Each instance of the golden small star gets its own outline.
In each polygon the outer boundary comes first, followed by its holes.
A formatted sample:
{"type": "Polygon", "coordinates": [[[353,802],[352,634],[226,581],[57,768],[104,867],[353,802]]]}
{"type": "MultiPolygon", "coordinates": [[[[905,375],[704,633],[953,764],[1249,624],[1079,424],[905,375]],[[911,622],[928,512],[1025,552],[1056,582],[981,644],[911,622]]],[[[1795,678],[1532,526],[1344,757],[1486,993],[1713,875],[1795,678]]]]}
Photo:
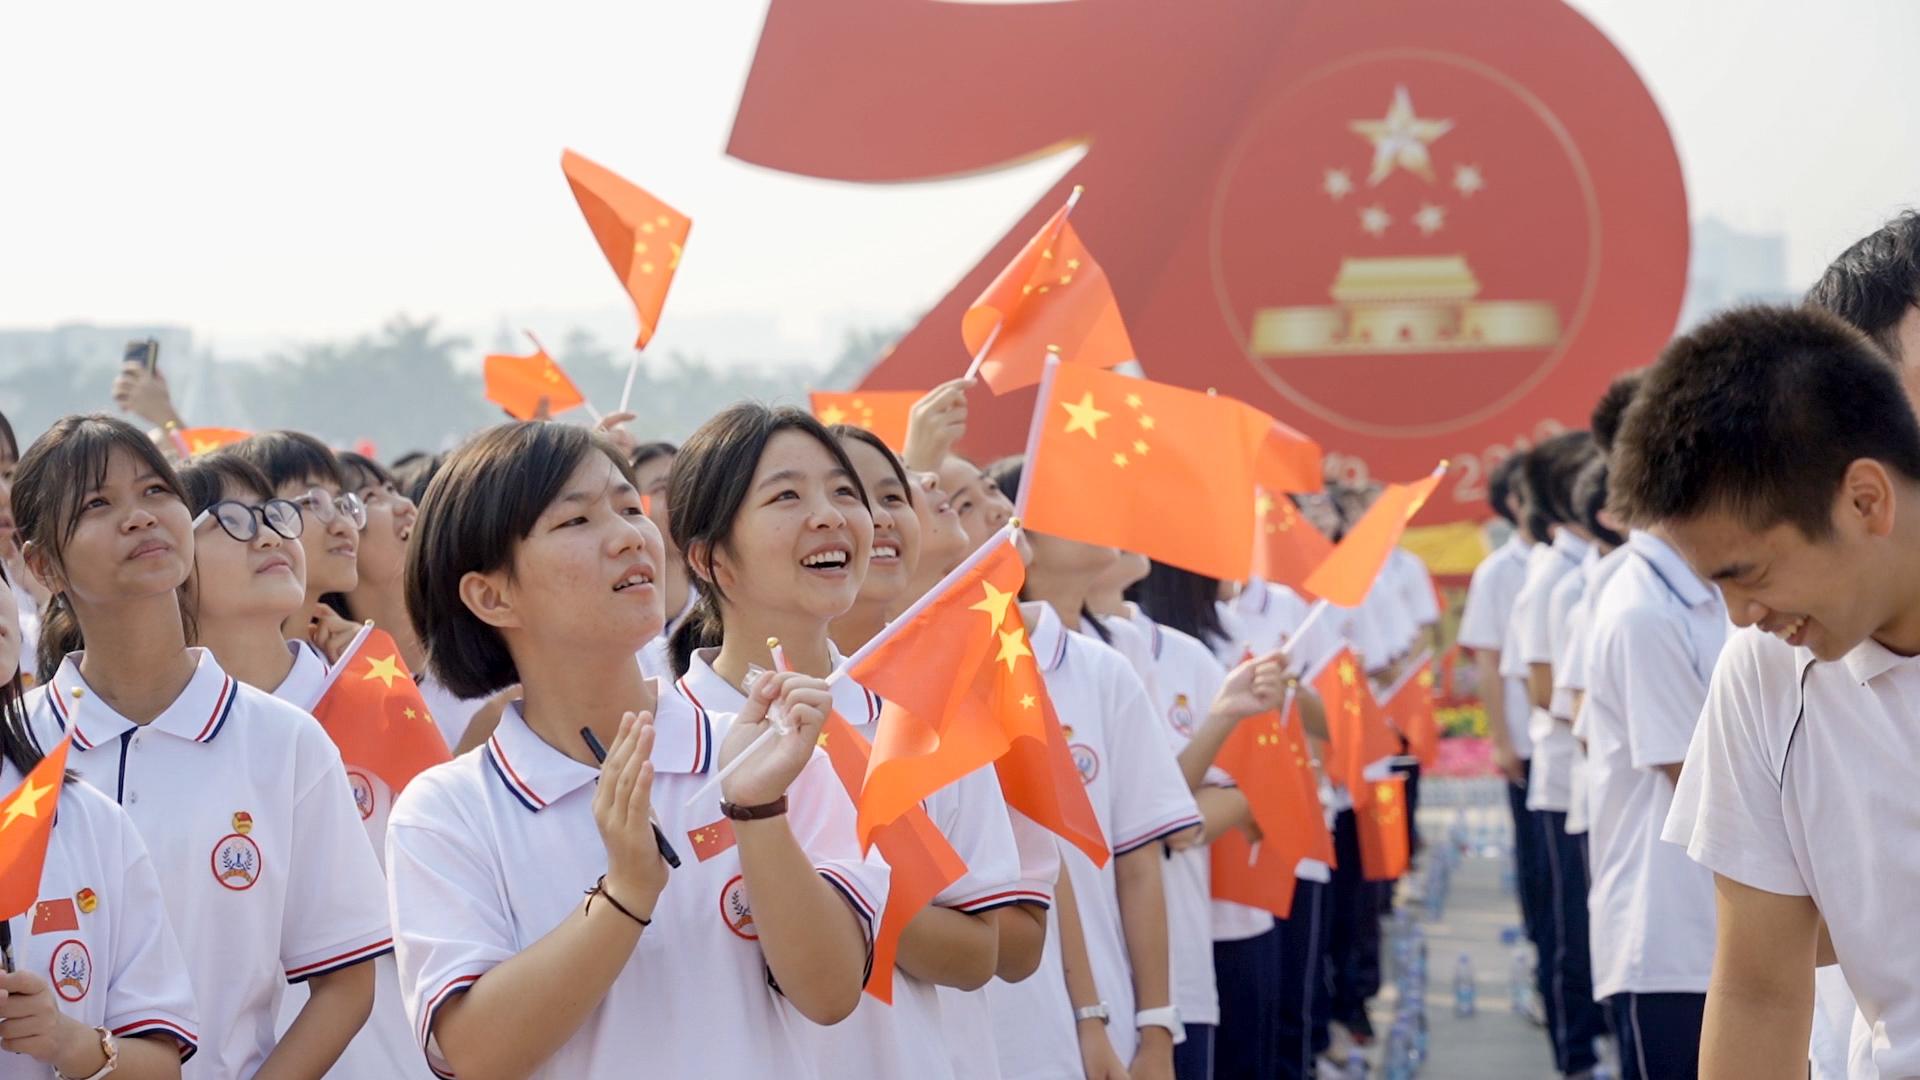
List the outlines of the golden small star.
{"type": "Polygon", "coordinates": [[[1129,393],[1124,398],[1125,403],[1128,407],[1137,411],[1142,407],[1143,401],[1139,394],[1129,393]]]}
{"type": "Polygon", "coordinates": [[[1484,177],[1477,165],[1462,165],[1455,168],[1453,187],[1464,197],[1470,197],[1485,187],[1484,177]]]}
{"type": "Polygon", "coordinates": [[[1081,262],[1076,258],[1071,258],[1066,261],[1065,265],[1069,271],[1076,271],[1081,267],[1081,262]]]}
{"type": "Polygon", "coordinates": [[[636,240],[633,249],[635,254],[644,254],[648,251],[648,246],[645,241],[640,240],[636,240]]]}
{"type": "Polygon", "coordinates": [[[410,706],[403,709],[403,717],[409,721],[417,719],[418,713],[410,706]]]}
{"type": "Polygon", "coordinates": [[[1156,422],[1152,416],[1148,415],[1143,415],[1138,418],[1138,423],[1141,428],[1145,430],[1154,430],[1156,422]]]}
{"type": "Polygon", "coordinates": [[[1000,646],[996,661],[1005,663],[1010,672],[1014,670],[1020,657],[1032,657],[1032,653],[1024,639],[1024,630],[1016,629],[1011,631],[999,631],[1000,646]]]}
{"type": "Polygon", "coordinates": [[[985,592],[985,598],[969,607],[969,610],[981,611],[989,615],[992,629],[997,630],[1003,622],[1012,603],[1017,598],[1017,592],[1004,592],[996,588],[993,583],[982,581],[982,586],[985,592]]]}
{"type": "Polygon", "coordinates": [[[1452,121],[1420,119],[1415,113],[1407,88],[1402,85],[1395,87],[1395,94],[1385,117],[1379,120],[1362,120],[1349,122],[1349,130],[1373,142],[1374,158],[1368,180],[1369,186],[1377,186],[1397,168],[1405,169],[1430,182],[1434,180],[1428,145],[1451,130],[1452,121]]]}
{"type": "Polygon", "coordinates": [[[1021,696],[1020,703],[1023,709],[1031,709],[1036,705],[1037,700],[1031,693],[1021,696]]]}
{"type": "Polygon", "coordinates": [[[1383,237],[1393,218],[1384,208],[1376,204],[1361,210],[1359,215],[1362,230],[1377,238],[1383,237]]]}
{"type": "Polygon", "coordinates": [[[1068,285],[1072,282],[1073,278],[1071,274],[1059,276],[1058,284],[1062,286],[1068,285]]]}
{"type": "Polygon", "coordinates": [[[405,677],[397,665],[397,655],[384,658],[368,657],[369,671],[362,677],[362,681],[377,679],[381,680],[386,688],[391,689],[395,680],[405,677]]]}
{"type": "Polygon", "coordinates": [[[1442,207],[1432,204],[1423,204],[1418,212],[1414,215],[1413,220],[1424,236],[1430,236],[1437,232],[1444,226],[1445,212],[1442,207]]]}
{"type": "Polygon", "coordinates": [[[653,223],[649,222],[642,222],[639,227],[641,232],[649,235],[655,231],[655,227],[653,223]]]}
{"type": "Polygon", "coordinates": [[[1275,501],[1270,495],[1263,491],[1256,496],[1256,511],[1257,515],[1264,517],[1275,508],[1275,501]]]}
{"type": "Polygon", "coordinates": [[[1094,406],[1091,392],[1085,392],[1078,403],[1061,402],[1061,407],[1069,413],[1070,418],[1064,433],[1070,434],[1079,431],[1084,431],[1091,438],[1097,439],[1097,423],[1108,418],[1112,415],[1094,406]]]}
{"type": "Polygon", "coordinates": [[[1431,669],[1423,669],[1416,678],[1417,685],[1423,688],[1430,689],[1434,683],[1434,677],[1431,669]]]}
{"type": "Polygon", "coordinates": [[[1348,173],[1342,169],[1330,169],[1325,171],[1323,185],[1323,191],[1333,199],[1337,201],[1353,191],[1354,185],[1348,173]]]}
{"type": "Polygon", "coordinates": [[[1148,453],[1149,446],[1145,441],[1136,439],[1132,445],[1134,452],[1139,455],[1144,455],[1148,453]]]}
{"type": "Polygon", "coordinates": [[[0,833],[4,832],[17,818],[26,817],[38,819],[40,815],[40,805],[50,793],[55,792],[55,785],[36,785],[29,775],[15,797],[4,809],[5,819],[0,821],[0,833]]]}
{"type": "Polygon", "coordinates": [[[671,222],[670,218],[665,215],[658,215],[655,220],[658,225],[663,228],[670,226],[671,222]]]}
{"type": "Polygon", "coordinates": [[[1356,677],[1356,669],[1351,661],[1342,659],[1337,671],[1338,677],[1343,686],[1351,687],[1355,685],[1356,677]]]}
{"type": "Polygon", "coordinates": [[[847,414],[836,405],[830,405],[820,416],[821,421],[828,426],[838,425],[845,420],[847,414]]]}
{"type": "Polygon", "coordinates": [[[650,261],[640,263],[640,269],[643,274],[651,275],[655,269],[655,265],[650,261]]]}

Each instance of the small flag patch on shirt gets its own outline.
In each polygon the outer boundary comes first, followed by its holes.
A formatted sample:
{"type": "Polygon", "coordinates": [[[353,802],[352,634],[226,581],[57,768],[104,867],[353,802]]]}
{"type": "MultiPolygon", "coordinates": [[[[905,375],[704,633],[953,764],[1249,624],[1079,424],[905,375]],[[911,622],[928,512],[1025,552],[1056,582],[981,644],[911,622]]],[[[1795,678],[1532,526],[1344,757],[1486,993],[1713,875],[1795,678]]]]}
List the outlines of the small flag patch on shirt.
{"type": "Polygon", "coordinates": [[[78,917],[74,901],[68,898],[61,898],[39,901],[34,908],[31,933],[35,935],[66,931],[70,932],[79,930],[78,917]]]}
{"type": "Polygon", "coordinates": [[[736,840],[730,821],[723,817],[705,826],[689,831],[687,835],[698,860],[703,862],[734,847],[736,840]]]}

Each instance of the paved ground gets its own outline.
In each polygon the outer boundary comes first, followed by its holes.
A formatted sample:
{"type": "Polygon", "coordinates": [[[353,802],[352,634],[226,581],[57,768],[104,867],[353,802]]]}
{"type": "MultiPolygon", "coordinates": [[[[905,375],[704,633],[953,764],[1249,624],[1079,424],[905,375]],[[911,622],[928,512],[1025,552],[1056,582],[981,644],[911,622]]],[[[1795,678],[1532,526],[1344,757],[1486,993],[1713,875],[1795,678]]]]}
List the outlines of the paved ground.
{"type": "MultiPolygon", "coordinates": [[[[1512,954],[1501,945],[1501,931],[1520,922],[1515,900],[1503,892],[1504,848],[1509,827],[1504,804],[1489,804],[1486,789],[1461,785],[1450,790],[1430,781],[1423,795],[1421,826],[1431,851],[1464,824],[1470,844],[1479,844],[1479,851],[1466,856],[1455,870],[1444,911],[1436,921],[1422,920],[1428,944],[1429,973],[1426,991],[1430,1037],[1430,1059],[1419,1075],[1422,1080],[1529,1080],[1555,1077],[1544,1031],[1512,1011],[1509,990],[1512,954]],[[1476,1015],[1466,1018],[1455,1017],[1453,985],[1457,959],[1464,953],[1471,958],[1476,980],[1476,1015]]],[[[1376,1002],[1376,1030],[1389,1031],[1397,997],[1389,970],[1387,991],[1376,1002]]]]}

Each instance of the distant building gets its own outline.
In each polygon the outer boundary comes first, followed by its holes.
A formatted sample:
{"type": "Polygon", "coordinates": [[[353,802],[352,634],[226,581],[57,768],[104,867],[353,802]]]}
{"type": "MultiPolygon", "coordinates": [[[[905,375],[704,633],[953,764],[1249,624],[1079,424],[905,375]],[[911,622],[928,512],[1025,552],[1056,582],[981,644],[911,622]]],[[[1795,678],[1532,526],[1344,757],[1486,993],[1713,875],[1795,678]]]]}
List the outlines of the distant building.
{"type": "Polygon", "coordinates": [[[1801,292],[1791,287],[1787,275],[1786,237],[1780,233],[1750,233],[1740,231],[1715,218],[1707,217],[1694,224],[1687,290],[1677,330],[1684,332],[1718,311],[1743,304],[1798,302],[1801,292]]]}

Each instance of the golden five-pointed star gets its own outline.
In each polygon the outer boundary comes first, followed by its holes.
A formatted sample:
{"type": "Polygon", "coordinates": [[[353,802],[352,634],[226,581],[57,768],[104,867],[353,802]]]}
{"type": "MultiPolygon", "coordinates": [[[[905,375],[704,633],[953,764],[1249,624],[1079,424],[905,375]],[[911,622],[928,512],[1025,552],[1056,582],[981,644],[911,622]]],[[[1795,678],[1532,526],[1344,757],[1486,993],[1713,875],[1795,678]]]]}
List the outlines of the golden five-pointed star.
{"type": "Polygon", "coordinates": [[[395,680],[405,677],[399,668],[397,662],[397,655],[384,658],[369,657],[369,668],[362,681],[377,679],[381,680],[386,688],[391,689],[395,680]]]}
{"type": "Polygon", "coordinates": [[[1412,219],[1424,236],[1430,236],[1437,232],[1445,225],[1445,211],[1443,207],[1428,203],[1422,205],[1412,219]]]}
{"type": "Polygon", "coordinates": [[[1033,656],[1024,639],[1024,630],[1017,629],[1010,631],[999,631],[1000,647],[996,661],[1005,663],[1009,671],[1013,671],[1019,658],[1033,656]]]}
{"type": "Polygon", "coordinates": [[[1338,677],[1343,686],[1351,687],[1355,685],[1356,677],[1356,670],[1351,660],[1343,660],[1338,667],[1338,677]]]}
{"type": "Polygon", "coordinates": [[[1349,123],[1349,130],[1373,142],[1374,158],[1368,181],[1369,186],[1377,186],[1398,168],[1405,169],[1429,182],[1435,180],[1428,146],[1451,129],[1452,121],[1423,119],[1415,114],[1407,87],[1398,85],[1385,117],[1379,120],[1356,120],[1349,123]]]}
{"type": "Polygon", "coordinates": [[[1032,694],[1024,694],[1020,700],[1020,703],[1023,709],[1031,709],[1036,705],[1037,700],[1032,694]]]}
{"type": "Polygon", "coordinates": [[[38,819],[40,815],[40,803],[55,790],[54,785],[37,786],[30,775],[14,799],[6,805],[4,812],[4,820],[0,820],[0,832],[5,831],[17,818],[26,817],[38,819]]]}
{"type": "Polygon", "coordinates": [[[1097,424],[1111,416],[1108,412],[1100,410],[1095,406],[1090,392],[1084,392],[1078,403],[1062,402],[1061,407],[1067,411],[1070,417],[1064,433],[1069,434],[1082,430],[1091,438],[1098,439],[1097,424]]]}
{"type": "Polygon", "coordinates": [[[837,425],[844,421],[847,414],[836,405],[829,405],[827,409],[822,412],[820,419],[823,423],[829,426],[837,425]]]}
{"type": "Polygon", "coordinates": [[[1324,174],[1323,191],[1333,199],[1337,201],[1353,191],[1354,186],[1348,173],[1343,169],[1327,169],[1324,174]]]}
{"type": "Polygon", "coordinates": [[[1270,494],[1263,491],[1256,495],[1256,512],[1258,516],[1264,517],[1273,511],[1276,505],[1275,501],[1270,494]]]}
{"type": "Polygon", "coordinates": [[[989,615],[992,629],[997,631],[1005,618],[1007,611],[1016,597],[1016,593],[999,591],[991,582],[982,581],[982,586],[985,592],[985,598],[970,606],[969,610],[981,611],[989,615]]]}
{"type": "Polygon", "coordinates": [[[1387,229],[1392,224],[1392,216],[1382,207],[1376,204],[1363,209],[1359,213],[1362,230],[1375,238],[1383,237],[1387,229]]]}
{"type": "Polygon", "coordinates": [[[1460,165],[1455,168],[1453,186],[1462,196],[1469,197],[1484,188],[1485,182],[1482,172],[1477,165],[1460,165]]]}

